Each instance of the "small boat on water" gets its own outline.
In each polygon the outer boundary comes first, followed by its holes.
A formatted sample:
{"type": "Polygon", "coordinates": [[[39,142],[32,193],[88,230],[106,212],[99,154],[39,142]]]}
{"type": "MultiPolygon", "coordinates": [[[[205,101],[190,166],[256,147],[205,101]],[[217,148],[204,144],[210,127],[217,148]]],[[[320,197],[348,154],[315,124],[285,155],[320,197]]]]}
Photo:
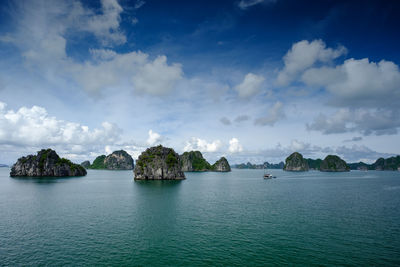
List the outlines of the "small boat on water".
{"type": "Polygon", "coordinates": [[[274,175],[268,173],[264,173],[264,177],[263,175],[264,179],[269,179],[276,178],[276,176],[272,176],[274,175]]]}
{"type": "Polygon", "coordinates": [[[264,176],[264,179],[272,179],[272,175],[270,174],[264,174],[263,178],[264,176]]]}
{"type": "Polygon", "coordinates": [[[266,166],[264,166],[264,173],[263,178],[265,179],[269,179],[276,178],[276,176],[274,176],[271,174],[266,172],[267,170],[266,166]]]}

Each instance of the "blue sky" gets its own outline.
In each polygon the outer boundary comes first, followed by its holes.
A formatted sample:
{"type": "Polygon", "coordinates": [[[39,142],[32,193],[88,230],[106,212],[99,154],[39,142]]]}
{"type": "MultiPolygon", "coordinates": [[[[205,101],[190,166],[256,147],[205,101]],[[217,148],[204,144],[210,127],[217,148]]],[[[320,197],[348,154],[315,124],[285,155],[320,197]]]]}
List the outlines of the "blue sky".
{"type": "Polygon", "coordinates": [[[349,161],[372,161],[381,156],[386,157],[399,154],[400,101],[399,38],[398,32],[400,5],[397,1],[298,1],[276,0],[202,1],[126,1],[109,0],[95,1],[34,0],[30,1],[1,1],[0,17],[0,162],[11,163],[21,156],[44,147],[50,147],[77,162],[124,148],[136,158],[146,147],[160,143],[172,147],[179,153],[189,150],[200,150],[212,162],[224,154],[231,163],[248,162],[279,162],[295,150],[309,157],[324,157],[329,154],[337,154],[349,161]]]}

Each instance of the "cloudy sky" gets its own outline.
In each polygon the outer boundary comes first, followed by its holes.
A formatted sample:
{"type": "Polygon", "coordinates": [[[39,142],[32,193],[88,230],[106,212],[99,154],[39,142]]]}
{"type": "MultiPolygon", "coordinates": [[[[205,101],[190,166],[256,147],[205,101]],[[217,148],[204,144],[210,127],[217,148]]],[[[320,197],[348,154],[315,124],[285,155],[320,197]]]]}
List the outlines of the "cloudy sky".
{"type": "Polygon", "coordinates": [[[258,0],[205,1],[107,0],[27,0],[5,1],[0,5],[0,163],[12,164],[19,157],[49,146],[77,163],[119,149],[125,149],[135,158],[148,146],[163,144],[180,152],[199,149],[211,163],[224,154],[231,163],[248,162],[279,162],[295,150],[309,157],[324,157],[329,154],[338,154],[348,161],[371,161],[400,153],[400,56],[399,49],[400,1],[328,1],[258,0]]]}

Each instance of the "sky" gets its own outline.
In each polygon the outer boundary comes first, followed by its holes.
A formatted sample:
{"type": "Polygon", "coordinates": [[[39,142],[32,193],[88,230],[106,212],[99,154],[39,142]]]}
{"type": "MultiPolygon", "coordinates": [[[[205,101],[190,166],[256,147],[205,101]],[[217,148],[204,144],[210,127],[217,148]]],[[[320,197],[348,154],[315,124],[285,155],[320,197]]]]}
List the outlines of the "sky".
{"type": "Polygon", "coordinates": [[[20,157],[49,147],[75,162],[93,160],[96,156],[123,149],[136,158],[148,147],[160,144],[174,148],[177,153],[198,149],[212,163],[223,155],[232,164],[246,162],[258,163],[283,161],[291,152],[298,151],[306,157],[321,158],[334,153],[349,162],[374,162],[377,158],[398,155],[400,150],[399,134],[400,122],[400,33],[400,1],[328,1],[258,0],[204,1],[108,0],[2,0],[0,8],[0,163],[12,164],[20,157]]]}

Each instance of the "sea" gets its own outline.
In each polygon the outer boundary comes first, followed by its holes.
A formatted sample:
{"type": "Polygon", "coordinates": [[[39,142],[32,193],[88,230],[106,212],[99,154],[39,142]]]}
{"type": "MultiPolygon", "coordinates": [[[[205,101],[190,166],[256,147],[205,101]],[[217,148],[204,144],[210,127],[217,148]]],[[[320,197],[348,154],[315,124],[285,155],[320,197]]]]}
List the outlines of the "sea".
{"type": "Polygon", "coordinates": [[[277,179],[263,179],[263,170],[233,170],[227,173],[206,172],[200,173],[186,173],[186,181],[133,181],[133,171],[88,170],[87,176],[71,178],[9,178],[9,168],[0,168],[0,266],[283,266],[400,266],[400,172],[384,171],[354,171],[342,173],[325,173],[314,171],[300,173],[269,170],[277,179]]]}

